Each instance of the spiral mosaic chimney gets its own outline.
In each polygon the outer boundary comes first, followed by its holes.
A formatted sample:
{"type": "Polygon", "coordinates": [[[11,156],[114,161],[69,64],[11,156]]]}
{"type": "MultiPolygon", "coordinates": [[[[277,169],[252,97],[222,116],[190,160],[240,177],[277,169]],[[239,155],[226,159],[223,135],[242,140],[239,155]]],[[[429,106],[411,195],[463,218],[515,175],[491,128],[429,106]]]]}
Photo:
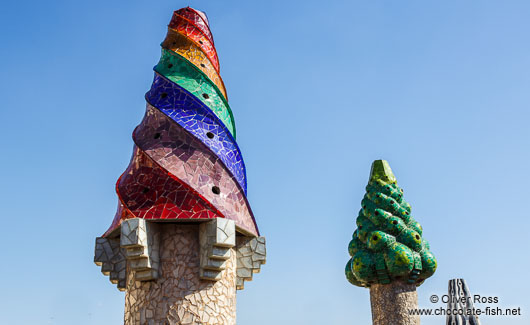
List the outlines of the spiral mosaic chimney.
{"type": "Polygon", "coordinates": [[[117,181],[118,209],[110,227],[96,242],[94,261],[119,289],[126,292],[124,324],[236,324],[236,291],[244,288],[245,281],[250,281],[266,261],[265,238],[261,236],[246,195],[247,185],[245,166],[240,149],[236,141],[236,126],[220,71],[218,58],[208,20],[203,12],[187,7],[174,12],[162,48],[162,57],[154,69],[154,81],[146,96],[146,114],[133,133],[134,148],[129,166],[117,181]]]}

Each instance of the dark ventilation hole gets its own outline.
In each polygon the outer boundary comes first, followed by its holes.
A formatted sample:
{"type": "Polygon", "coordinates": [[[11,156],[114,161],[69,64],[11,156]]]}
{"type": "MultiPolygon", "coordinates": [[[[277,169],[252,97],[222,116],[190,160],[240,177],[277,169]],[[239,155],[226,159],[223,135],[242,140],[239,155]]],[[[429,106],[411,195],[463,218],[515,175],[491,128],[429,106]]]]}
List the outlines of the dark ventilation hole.
{"type": "Polygon", "coordinates": [[[160,96],[161,98],[165,98],[169,95],[168,94],[164,92],[163,93],[162,92],[160,96]]]}
{"type": "Polygon", "coordinates": [[[174,41],[173,43],[172,41],[172,45],[176,45],[178,43],[174,41]]]}
{"type": "Polygon", "coordinates": [[[168,66],[169,70],[170,69],[173,67],[173,64],[169,63],[168,66]]]}
{"type": "Polygon", "coordinates": [[[199,64],[201,65],[201,67],[205,68],[206,67],[203,63],[199,64]]]}
{"type": "Polygon", "coordinates": [[[213,139],[214,138],[214,134],[211,132],[207,132],[206,134],[209,139],[213,139]]]}
{"type": "Polygon", "coordinates": [[[375,215],[379,215],[379,212],[377,211],[375,211],[375,215]]]}
{"type": "Polygon", "coordinates": [[[360,224],[359,229],[362,229],[362,225],[361,226],[360,224]]]}
{"type": "Polygon", "coordinates": [[[154,139],[156,139],[160,138],[161,134],[159,133],[157,133],[154,135],[154,139]]]}
{"type": "Polygon", "coordinates": [[[421,238],[419,237],[421,236],[417,235],[415,236],[416,240],[419,240],[421,238]]]}
{"type": "Polygon", "coordinates": [[[208,99],[209,99],[209,95],[205,93],[202,94],[203,98],[208,99]]]}
{"type": "Polygon", "coordinates": [[[405,212],[406,215],[409,215],[409,212],[405,212]]]}
{"type": "Polygon", "coordinates": [[[203,42],[200,40],[199,41],[199,42],[202,46],[203,42]]]}
{"type": "Polygon", "coordinates": [[[215,186],[212,187],[212,192],[217,195],[221,194],[219,193],[221,192],[219,187],[215,186]]]}
{"type": "Polygon", "coordinates": [[[149,188],[145,187],[142,192],[144,193],[142,194],[145,194],[149,192],[149,188]]]}
{"type": "Polygon", "coordinates": [[[372,238],[373,241],[377,241],[378,239],[378,237],[374,235],[372,238]]]}
{"type": "Polygon", "coordinates": [[[392,223],[392,224],[397,225],[398,223],[395,219],[392,223]]]}

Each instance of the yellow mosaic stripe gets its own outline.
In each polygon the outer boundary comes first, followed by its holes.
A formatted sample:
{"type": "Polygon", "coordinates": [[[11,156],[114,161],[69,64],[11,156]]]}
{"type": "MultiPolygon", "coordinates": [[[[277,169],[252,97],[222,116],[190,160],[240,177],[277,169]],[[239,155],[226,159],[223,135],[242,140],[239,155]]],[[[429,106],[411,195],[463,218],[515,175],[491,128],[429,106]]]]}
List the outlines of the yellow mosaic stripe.
{"type": "Polygon", "coordinates": [[[162,43],[161,46],[180,55],[188,60],[200,69],[218,88],[222,93],[226,100],[228,100],[225,86],[222,79],[204,52],[191,40],[185,36],[170,28],[168,28],[168,32],[165,39],[162,43]]]}

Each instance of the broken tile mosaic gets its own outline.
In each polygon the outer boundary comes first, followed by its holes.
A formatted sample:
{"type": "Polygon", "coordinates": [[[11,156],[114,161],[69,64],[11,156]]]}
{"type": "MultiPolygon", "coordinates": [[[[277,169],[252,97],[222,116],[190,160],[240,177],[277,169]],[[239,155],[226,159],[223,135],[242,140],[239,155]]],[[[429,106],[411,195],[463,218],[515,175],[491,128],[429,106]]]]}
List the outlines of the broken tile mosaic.
{"type": "Polygon", "coordinates": [[[244,163],[237,143],[228,130],[215,114],[214,115],[210,109],[194,96],[181,87],[170,81],[156,72],[151,90],[146,95],[146,99],[149,104],[157,108],[192,134],[202,142],[219,157],[230,171],[236,178],[246,193],[246,175],[244,163]]]}
{"type": "Polygon", "coordinates": [[[207,148],[203,143],[193,136],[156,108],[148,106],[144,119],[134,131],[133,138],[136,145],[161,167],[188,185],[219,210],[224,217],[235,221],[241,232],[259,235],[252,211],[242,188],[237,180],[227,168],[220,158],[207,148]]]}
{"type": "Polygon", "coordinates": [[[228,129],[236,139],[236,133],[235,124],[232,112],[221,91],[199,70],[187,60],[180,56],[174,54],[170,51],[163,49],[161,58],[159,62],[155,67],[154,70],[173,82],[182,87],[199,99],[212,110],[228,129]]]}
{"type": "Polygon", "coordinates": [[[226,100],[228,100],[226,89],[222,79],[205,53],[192,41],[185,36],[172,29],[169,28],[165,39],[160,46],[179,55],[186,59],[203,72],[217,87],[223,94],[226,100]]]}
{"type": "Polygon", "coordinates": [[[217,71],[219,72],[219,63],[217,53],[213,44],[204,33],[201,29],[194,25],[187,19],[181,16],[176,13],[175,12],[169,24],[169,28],[173,29],[184,35],[190,39],[201,48],[206,55],[207,55],[217,71]]]}
{"type": "Polygon", "coordinates": [[[182,8],[174,12],[178,15],[186,19],[202,31],[204,35],[206,35],[212,44],[214,44],[214,41],[205,13],[199,11],[189,7],[185,7],[187,8],[182,8]]]}
{"type": "Polygon", "coordinates": [[[111,226],[102,237],[96,238],[94,261],[118,288],[126,291],[124,324],[236,324],[236,289],[241,290],[266,261],[265,237],[261,237],[246,195],[246,178],[245,165],[235,138],[235,123],[226,95],[226,89],[219,73],[219,64],[206,14],[188,7],[174,12],[166,38],[162,44],[162,56],[155,69],[155,75],[151,88],[145,95],[147,103],[144,117],[133,133],[134,148],[131,160],[127,168],[117,181],[118,208],[111,226]]]}

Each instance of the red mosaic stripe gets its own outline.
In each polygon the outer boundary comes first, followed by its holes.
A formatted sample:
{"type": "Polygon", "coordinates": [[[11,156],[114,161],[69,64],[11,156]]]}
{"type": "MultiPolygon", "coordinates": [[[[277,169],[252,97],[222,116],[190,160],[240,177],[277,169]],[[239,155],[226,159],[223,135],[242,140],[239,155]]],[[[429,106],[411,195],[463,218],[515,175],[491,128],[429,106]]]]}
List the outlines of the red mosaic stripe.
{"type": "Polygon", "coordinates": [[[194,25],[187,19],[175,13],[168,27],[175,30],[180,33],[184,35],[196,43],[207,56],[218,73],[220,69],[218,58],[216,50],[213,44],[203,32],[199,28],[194,25]]]}
{"type": "Polygon", "coordinates": [[[111,227],[106,233],[107,234],[120,224],[122,220],[132,217],[160,220],[173,219],[211,219],[223,216],[217,210],[190,188],[156,164],[152,159],[141,150],[135,146],[132,160],[127,169],[120,178],[117,185],[117,192],[124,206],[120,206],[111,227]]]}
{"type": "Polygon", "coordinates": [[[192,8],[188,7],[187,8],[183,8],[176,11],[175,13],[179,15],[188,20],[203,32],[208,38],[214,45],[214,40],[208,23],[202,15],[196,10],[192,8]]]}
{"type": "Polygon", "coordinates": [[[260,235],[249,204],[243,190],[235,178],[220,159],[200,141],[156,108],[149,105],[141,123],[134,132],[133,137],[136,145],[155,162],[169,173],[192,188],[220,212],[224,217],[235,221],[237,227],[242,231],[254,235],[260,235]]]}

